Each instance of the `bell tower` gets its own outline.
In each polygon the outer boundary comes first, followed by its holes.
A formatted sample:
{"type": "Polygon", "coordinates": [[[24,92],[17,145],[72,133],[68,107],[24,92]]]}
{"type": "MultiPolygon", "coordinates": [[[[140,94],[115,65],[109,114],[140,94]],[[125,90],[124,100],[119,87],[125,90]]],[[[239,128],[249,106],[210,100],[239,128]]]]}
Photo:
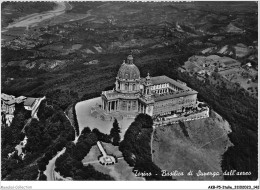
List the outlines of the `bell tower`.
{"type": "Polygon", "coordinates": [[[152,95],[151,90],[152,83],[151,80],[150,75],[148,72],[146,79],[145,77],[145,81],[143,85],[144,87],[144,89],[143,93],[144,97],[149,98],[147,99],[151,98],[152,95]]]}
{"type": "Polygon", "coordinates": [[[152,96],[152,90],[151,92],[152,83],[151,78],[149,74],[150,73],[148,73],[143,84],[143,89],[142,94],[140,98],[141,101],[144,109],[143,108],[143,113],[145,113],[151,116],[153,115],[154,100],[152,96]]]}

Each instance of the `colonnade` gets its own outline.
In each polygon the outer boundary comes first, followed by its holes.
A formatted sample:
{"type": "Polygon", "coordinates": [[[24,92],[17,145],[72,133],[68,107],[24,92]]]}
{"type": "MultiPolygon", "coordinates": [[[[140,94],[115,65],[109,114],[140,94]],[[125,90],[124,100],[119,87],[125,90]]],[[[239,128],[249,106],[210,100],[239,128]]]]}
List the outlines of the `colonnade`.
{"type": "Polygon", "coordinates": [[[108,111],[106,112],[117,111],[119,110],[119,100],[115,100],[106,102],[102,99],[102,105],[101,105],[103,110],[108,111]]]}
{"type": "Polygon", "coordinates": [[[146,111],[146,106],[140,103],[136,104],[138,103],[136,101],[135,107],[132,101],[127,101],[125,102],[125,106],[122,106],[125,108],[122,110],[120,108],[120,104],[119,100],[117,100],[107,101],[107,102],[103,99],[102,98],[101,108],[107,112],[108,113],[115,111],[127,111],[127,112],[136,111],[138,110],[139,113],[145,113],[146,111]],[[136,107],[137,105],[138,107],[138,108],[136,107]]]}
{"type": "Polygon", "coordinates": [[[145,113],[146,111],[146,106],[140,103],[138,105],[138,109],[139,113],[145,113]]]}
{"type": "Polygon", "coordinates": [[[172,89],[167,88],[156,90],[155,89],[155,93],[158,93],[159,94],[171,92],[171,90],[172,89]]]}

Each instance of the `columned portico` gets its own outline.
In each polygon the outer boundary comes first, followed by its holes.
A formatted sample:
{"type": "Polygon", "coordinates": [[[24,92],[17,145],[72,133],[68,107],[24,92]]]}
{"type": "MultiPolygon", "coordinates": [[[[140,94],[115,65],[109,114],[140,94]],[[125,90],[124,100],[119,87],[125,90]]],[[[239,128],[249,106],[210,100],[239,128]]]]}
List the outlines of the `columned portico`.
{"type": "Polygon", "coordinates": [[[141,104],[143,103],[138,103],[138,112],[143,113],[145,113],[146,108],[145,105],[141,104]]]}
{"type": "Polygon", "coordinates": [[[106,101],[102,99],[102,109],[105,110],[105,111],[110,113],[111,112],[120,111],[119,106],[119,100],[112,100],[106,101]]]}

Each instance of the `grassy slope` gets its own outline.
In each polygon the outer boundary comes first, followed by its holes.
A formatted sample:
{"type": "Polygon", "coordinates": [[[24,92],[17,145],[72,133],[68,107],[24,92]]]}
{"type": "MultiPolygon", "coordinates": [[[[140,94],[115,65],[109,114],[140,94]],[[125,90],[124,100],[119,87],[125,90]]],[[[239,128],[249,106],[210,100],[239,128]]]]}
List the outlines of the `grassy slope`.
{"type": "MultiPolygon", "coordinates": [[[[128,165],[124,159],[119,159],[117,164],[109,166],[104,166],[99,163],[95,163],[91,164],[96,170],[105,174],[109,175],[115,179],[116,180],[130,180],[132,181],[141,180],[143,179],[139,177],[135,177],[134,173],[132,171],[133,168],[128,165]]],[[[101,154],[97,146],[96,145],[92,147],[90,151],[82,161],[83,163],[86,162],[96,161],[99,155],[101,155],[101,154]]],[[[116,146],[110,145],[112,144],[102,142],[103,145],[107,153],[108,154],[112,154],[118,157],[122,157],[122,152],[118,150],[118,147],[116,146]]]]}
{"type": "Polygon", "coordinates": [[[130,167],[124,159],[120,159],[117,164],[109,166],[104,166],[98,163],[96,164],[92,164],[96,170],[103,173],[111,176],[117,181],[122,181],[120,180],[129,181],[137,181],[142,180],[144,179],[140,177],[136,177],[132,171],[133,169],[133,167],[130,167]]]}
{"type": "Polygon", "coordinates": [[[179,124],[175,124],[170,126],[166,126],[157,128],[154,135],[153,148],[153,160],[160,168],[169,172],[176,170],[184,172],[184,177],[173,177],[174,179],[181,180],[223,180],[223,176],[209,177],[197,177],[195,173],[199,170],[203,172],[221,172],[221,156],[231,144],[227,136],[229,129],[229,124],[213,112],[210,118],[188,122],[183,123],[190,137],[185,136],[179,124]],[[190,170],[194,170],[194,176],[192,177],[186,175],[190,170]]]}

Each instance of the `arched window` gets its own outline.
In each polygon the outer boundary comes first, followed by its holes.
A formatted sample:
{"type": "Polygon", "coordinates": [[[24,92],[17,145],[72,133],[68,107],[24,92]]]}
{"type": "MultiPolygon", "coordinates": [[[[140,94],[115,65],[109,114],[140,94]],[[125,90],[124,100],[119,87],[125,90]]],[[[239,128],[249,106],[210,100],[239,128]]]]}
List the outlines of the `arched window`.
{"type": "Polygon", "coordinates": [[[125,90],[127,90],[128,92],[129,88],[129,84],[127,83],[125,83],[125,90]]]}
{"type": "Polygon", "coordinates": [[[135,90],[135,84],[132,85],[132,90],[135,90]]]}

